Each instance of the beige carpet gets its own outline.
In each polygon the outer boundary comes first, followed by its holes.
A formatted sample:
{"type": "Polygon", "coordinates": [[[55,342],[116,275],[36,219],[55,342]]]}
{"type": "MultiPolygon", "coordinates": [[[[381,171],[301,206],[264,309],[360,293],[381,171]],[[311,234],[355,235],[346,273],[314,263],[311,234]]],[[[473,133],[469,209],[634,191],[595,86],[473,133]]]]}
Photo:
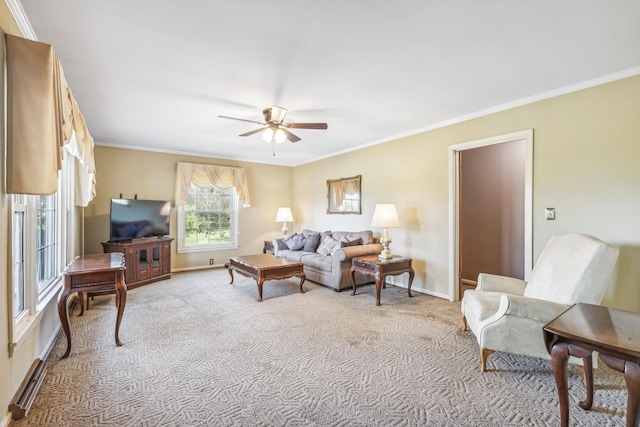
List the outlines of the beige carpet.
{"type": "MultiPolygon", "coordinates": [[[[256,282],[236,274],[236,283],[231,286],[226,269],[174,274],[173,279],[130,290],[120,335],[124,345],[116,348],[113,339],[115,312],[112,296],[97,297],[83,317],[72,314],[73,347],[69,359],[59,360],[65,349],[65,340],[60,336],[53,350],[47,375],[29,416],[17,426],[499,426],[559,426],[558,400],[549,361],[497,353],[489,357],[489,373],[479,373],[479,349],[471,332],[461,332],[459,304],[420,294],[408,299],[405,289],[391,286],[383,290],[381,307],[375,307],[375,286],[360,286],[358,295],[351,296],[349,290],[339,293],[311,282],[305,283],[305,294],[299,294],[297,279],[266,282],[263,302],[258,304],[256,282]]],[[[569,368],[571,425],[600,426],[624,425],[627,394],[622,375],[601,366],[595,373],[596,388],[593,411],[582,411],[576,403],[585,396],[579,369],[569,368]]]]}

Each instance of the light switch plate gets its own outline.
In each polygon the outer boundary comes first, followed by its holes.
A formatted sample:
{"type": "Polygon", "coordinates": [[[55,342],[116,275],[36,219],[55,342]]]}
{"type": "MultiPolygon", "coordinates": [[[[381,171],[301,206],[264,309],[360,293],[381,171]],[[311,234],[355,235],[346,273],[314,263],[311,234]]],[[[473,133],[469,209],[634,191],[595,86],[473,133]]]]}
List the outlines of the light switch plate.
{"type": "Polygon", "coordinates": [[[555,208],[545,208],[545,219],[548,220],[555,220],[555,208]]]}

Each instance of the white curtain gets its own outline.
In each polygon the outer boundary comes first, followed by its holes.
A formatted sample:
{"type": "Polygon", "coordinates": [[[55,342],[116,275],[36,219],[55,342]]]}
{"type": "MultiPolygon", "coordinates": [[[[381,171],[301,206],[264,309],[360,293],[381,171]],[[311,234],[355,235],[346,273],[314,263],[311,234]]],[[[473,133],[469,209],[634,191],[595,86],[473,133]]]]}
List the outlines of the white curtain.
{"type": "Polygon", "coordinates": [[[225,189],[235,188],[241,203],[246,207],[250,206],[249,194],[245,170],[241,168],[230,167],[179,162],[177,166],[174,203],[176,207],[183,205],[187,202],[189,187],[190,189],[192,183],[200,187],[207,188],[213,186],[225,189]]]}

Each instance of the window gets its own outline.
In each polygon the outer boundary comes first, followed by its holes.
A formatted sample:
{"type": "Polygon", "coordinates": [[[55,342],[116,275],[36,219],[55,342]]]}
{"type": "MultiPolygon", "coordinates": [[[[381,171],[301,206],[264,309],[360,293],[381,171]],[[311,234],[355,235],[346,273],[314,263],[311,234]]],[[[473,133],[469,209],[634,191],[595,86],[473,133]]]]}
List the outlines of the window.
{"type": "Polygon", "coordinates": [[[205,188],[191,184],[188,193],[187,203],[178,208],[178,252],[186,252],[233,249],[237,248],[237,196],[234,189],[223,189],[214,186],[205,188]]]}
{"type": "Polygon", "coordinates": [[[47,304],[56,296],[62,285],[61,273],[64,269],[71,252],[67,246],[66,232],[68,228],[66,210],[73,193],[69,184],[72,163],[71,156],[66,156],[63,168],[58,177],[58,191],[51,195],[11,195],[12,229],[10,246],[12,257],[12,280],[13,298],[11,302],[14,321],[10,333],[10,350],[23,337],[47,304]]]}

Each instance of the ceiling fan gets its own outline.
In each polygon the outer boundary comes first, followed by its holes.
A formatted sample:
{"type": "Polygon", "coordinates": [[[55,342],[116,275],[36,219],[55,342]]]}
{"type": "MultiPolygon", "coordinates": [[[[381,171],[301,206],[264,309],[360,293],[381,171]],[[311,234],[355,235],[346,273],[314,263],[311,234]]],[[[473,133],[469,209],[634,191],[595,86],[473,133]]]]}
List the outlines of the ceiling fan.
{"type": "Polygon", "coordinates": [[[263,109],[264,122],[219,115],[218,117],[222,118],[254,123],[264,126],[258,129],[241,134],[240,137],[249,136],[263,131],[262,139],[267,142],[271,142],[272,144],[284,142],[285,138],[294,143],[302,139],[295,135],[288,129],[328,129],[327,123],[284,123],[284,118],[287,112],[285,108],[274,106],[263,109]]]}

